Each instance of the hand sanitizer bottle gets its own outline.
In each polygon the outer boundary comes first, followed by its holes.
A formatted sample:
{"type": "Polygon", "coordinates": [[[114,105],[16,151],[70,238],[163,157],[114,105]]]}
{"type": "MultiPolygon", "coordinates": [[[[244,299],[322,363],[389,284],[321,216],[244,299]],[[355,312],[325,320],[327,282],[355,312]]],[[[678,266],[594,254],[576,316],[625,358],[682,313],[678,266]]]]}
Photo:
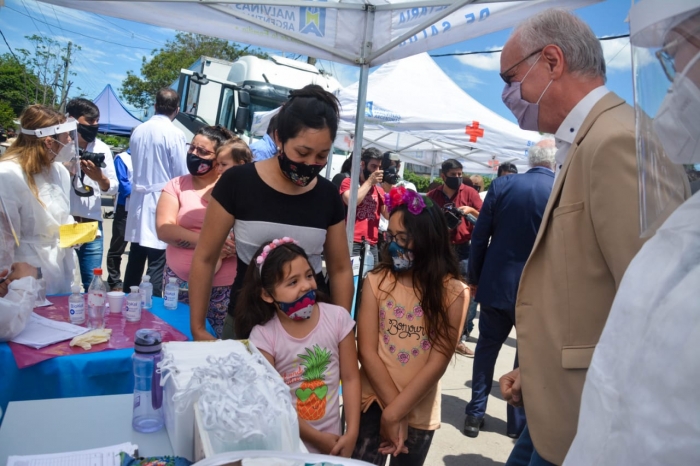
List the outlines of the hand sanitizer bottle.
{"type": "Polygon", "coordinates": [[[177,283],[177,278],[173,277],[169,277],[169,283],[166,285],[164,295],[164,305],[165,309],[172,310],[177,309],[179,287],[177,283]]]}
{"type": "Polygon", "coordinates": [[[125,317],[128,322],[137,322],[141,320],[141,313],[142,297],[138,286],[131,286],[131,293],[127,297],[127,302],[125,314],[125,317]]]}
{"type": "Polygon", "coordinates": [[[141,294],[142,304],[142,309],[152,309],[152,304],[153,286],[149,279],[152,278],[148,275],[144,275],[141,284],[139,285],[139,289],[141,294]]]}
{"type": "Polygon", "coordinates": [[[86,318],[85,311],[85,303],[84,296],[80,292],[81,287],[77,283],[71,286],[72,294],[69,298],[69,318],[71,323],[78,325],[85,323],[86,318]]]}

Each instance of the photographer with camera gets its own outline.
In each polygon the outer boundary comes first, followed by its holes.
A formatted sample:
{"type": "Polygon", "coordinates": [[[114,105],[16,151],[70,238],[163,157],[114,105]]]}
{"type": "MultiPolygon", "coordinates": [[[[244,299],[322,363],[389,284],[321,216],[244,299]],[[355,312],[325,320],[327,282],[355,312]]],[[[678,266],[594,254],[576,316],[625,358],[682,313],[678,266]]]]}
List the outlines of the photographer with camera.
{"type": "Polygon", "coordinates": [[[79,168],[75,167],[72,180],[72,189],[70,195],[71,213],[77,223],[98,221],[98,236],[91,242],[82,244],[77,252],[82,284],[86,292],[93,278],[93,268],[101,268],[103,252],[102,221],[101,199],[103,195],[113,195],[117,194],[119,184],[117,178],[112,155],[108,146],[97,138],[100,113],[98,108],[92,101],[82,98],[76,98],[69,101],[66,107],[67,113],[77,121],[78,146],[80,157],[79,168]]]}
{"type": "MultiPolygon", "coordinates": [[[[364,237],[370,245],[370,251],[374,258],[374,262],[378,264],[378,251],[377,246],[379,235],[379,221],[382,216],[387,217],[386,208],[384,201],[384,191],[381,186],[383,179],[383,170],[381,170],[382,154],[377,148],[367,148],[362,151],[360,167],[360,185],[357,195],[357,205],[352,252],[350,256],[358,256],[363,254],[362,248],[362,237],[364,237]]],[[[341,184],[340,193],[346,207],[350,199],[350,188],[351,178],[346,178],[341,184]]]]}

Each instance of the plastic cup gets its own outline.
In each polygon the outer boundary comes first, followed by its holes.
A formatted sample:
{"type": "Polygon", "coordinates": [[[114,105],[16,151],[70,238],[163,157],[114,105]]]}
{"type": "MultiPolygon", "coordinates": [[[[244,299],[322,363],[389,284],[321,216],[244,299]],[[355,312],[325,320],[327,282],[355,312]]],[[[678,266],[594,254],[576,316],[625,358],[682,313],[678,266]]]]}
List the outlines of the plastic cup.
{"type": "Polygon", "coordinates": [[[123,305],[125,294],[123,291],[111,291],[107,293],[107,294],[110,311],[110,313],[116,314],[118,313],[122,313],[123,305]]]}

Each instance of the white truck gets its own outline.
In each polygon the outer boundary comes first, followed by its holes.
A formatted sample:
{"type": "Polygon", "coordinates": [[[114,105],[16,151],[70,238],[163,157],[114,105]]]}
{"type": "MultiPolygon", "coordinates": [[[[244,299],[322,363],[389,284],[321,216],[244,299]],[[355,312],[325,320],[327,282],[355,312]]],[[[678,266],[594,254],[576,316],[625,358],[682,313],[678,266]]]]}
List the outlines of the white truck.
{"type": "MultiPolygon", "coordinates": [[[[181,110],[187,114],[178,119],[186,127],[188,118],[194,126],[205,124],[220,124],[240,134],[250,130],[254,112],[268,111],[278,107],[288,100],[290,90],[301,88],[309,84],[318,84],[330,92],[335,92],[341,87],[340,83],[332,76],[307,63],[272,55],[268,60],[249,55],[231,62],[203,56],[188,69],[182,69],[177,87],[181,100],[181,110]]],[[[193,128],[186,128],[191,132],[193,128]]]]}

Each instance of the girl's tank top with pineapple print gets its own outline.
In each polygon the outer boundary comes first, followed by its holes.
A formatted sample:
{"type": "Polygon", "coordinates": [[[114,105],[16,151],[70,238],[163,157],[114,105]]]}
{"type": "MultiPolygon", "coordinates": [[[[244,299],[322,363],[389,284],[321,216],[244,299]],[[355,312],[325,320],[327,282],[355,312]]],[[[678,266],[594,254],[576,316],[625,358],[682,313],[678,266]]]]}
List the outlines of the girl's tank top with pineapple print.
{"type": "MultiPolygon", "coordinates": [[[[318,431],[341,435],[339,400],[340,367],[339,362],[339,343],[353,330],[355,323],[344,308],[326,303],[319,303],[319,320],[315,328],[304,338],[294,338],[285,331],[276,315],[267,324],[255,326],[252,330],[249,339],[257,348],[270,354],[275,359],[275,368],[289,387],[292,401],[300,418],[305,420],[318,431]]],[[[306,442],[307,449],[312,452],[319,452],[306,442]]]]}
{"type": "MultiPolygon", "coordinates": [[[[367,279],[378,306],[378,319],[379,331],[378,354],[399,391],[403,390],[420,372],[426,364],[432,350],[431,340],[425,331],[423,310],[413,288],[403,285],[390,273],[369,273],[367,279]]],[[[408,423],[411,427],[424,430],[437,430],[440,426],[440,383],[439,381],[411,411],[408,416],[408,423]]],[[[363,413],[376,401],[383,408],[365,372],[361,368],[362,400],[363,413]]],[[[463,292],[466,286],[458,280],[450,279],[446,284],[447,297],[446,304],[451,305],[463,292]]],[[[365,286],[365,292],[370,292],[365,286]]]]}

